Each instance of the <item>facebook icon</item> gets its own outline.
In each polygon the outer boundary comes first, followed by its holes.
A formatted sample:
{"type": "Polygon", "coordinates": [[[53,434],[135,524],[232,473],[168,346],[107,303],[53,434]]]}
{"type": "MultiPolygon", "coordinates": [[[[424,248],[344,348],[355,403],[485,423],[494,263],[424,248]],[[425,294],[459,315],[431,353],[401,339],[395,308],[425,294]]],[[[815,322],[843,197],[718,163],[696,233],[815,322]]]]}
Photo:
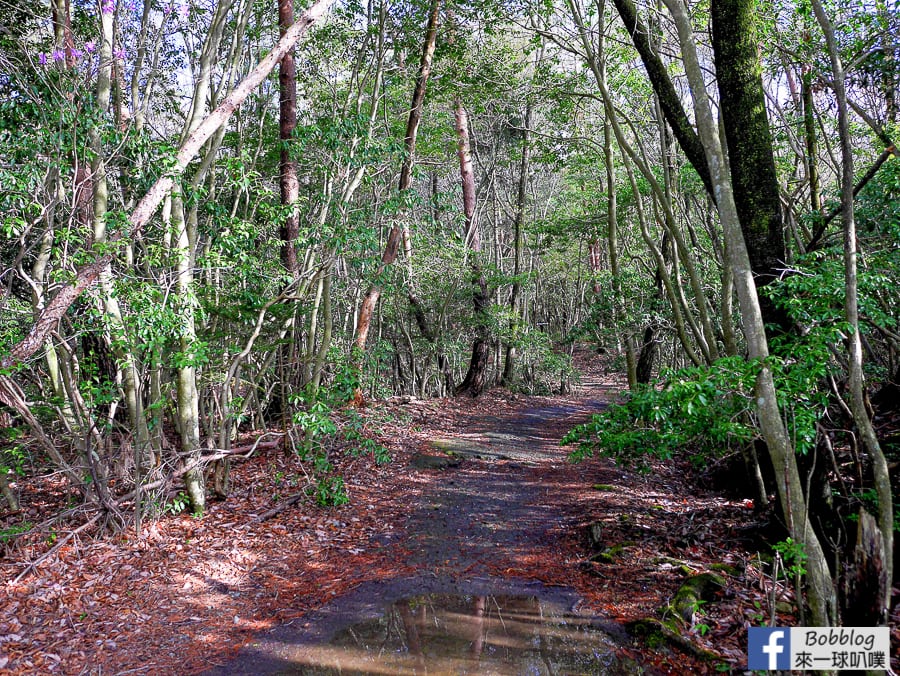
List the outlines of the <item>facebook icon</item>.
{"type": "Polygon", "coordinates": [[[753,670],[787,670],[791,669],[790,658],[791,654],[790,647],[790,629],[782,627],[750,627],[748,639],[748,669],[753,670]]]}

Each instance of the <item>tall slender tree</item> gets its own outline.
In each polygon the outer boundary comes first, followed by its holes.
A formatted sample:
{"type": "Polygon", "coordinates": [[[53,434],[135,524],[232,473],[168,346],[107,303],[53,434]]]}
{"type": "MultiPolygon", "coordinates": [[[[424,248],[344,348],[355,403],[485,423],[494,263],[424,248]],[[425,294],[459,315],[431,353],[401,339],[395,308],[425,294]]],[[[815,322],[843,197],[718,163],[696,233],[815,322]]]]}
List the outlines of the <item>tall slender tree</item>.
{"type": "Polygon", "coordinates": [[[456,389],[456,394],[480,395],[485,387],[490,348],[489,341],[488,315],[490,296],[486,280],[479,257],[481,250],[481,237],[475,217],[476,199],[475,179],[471,156],[468,115],[460,99],[457,98],[454,105],[454,115],[456,132],[458,137],[457,152],[459,162],[463,201],[463,211],[465,219],[464,237],[470,249],[470,257],[469,264],[471,272],[475,331],[469,365],[465,378],[456,389]]]}
{"type": "MultiPolygon", "coordinates": [[[[843,229],[843,251],[845,282],[844,314],[850,329],[847,339],[850,400],[850,409],[866,450],[871,460],[878,500],[878,522],[881,538],[880,548],[883,559],[883,569],[874,561],[874,570],[857,571],[855,573],[874,577],[865,584],[877,599],[875,616],[861,618],[868,622],[885,623],[890,608],[893,567],[894,520],[893,497],[889,468],[866,406],[858,291],[858,241],[855,221],[853,150],[844,69],[833,27],[820,0],[812,0],[813,10],[825,36],[832,69],[834,88],[837,106],[842,165],[841,180],[841,214],[843,229]]],[[[863,527],[863,518],[858,526],[863,527]]]]}
{"type": "MultiPolygon", "coordinates": [[[[436,42],[441,0],[433,0],[429,11],[420,63],[409,112],[404,139],[404,153],[398,185],[398,190],[402,193],[410,188],[414,161],[417,135],[422,115],[427,84],[431,71],[436,42]]],[[[401,243],[409,242],[408,226],[398,221],[391,227],[376,275],[376,280],[370,284],[359,309],[355,333],[355,348],[362,353],[365,349],[372,318],[381,294],[381,283],[379,279],[387,267],[395,262],[401,243]]]]}
{"type": "MultiPolygon", "coordinates": [[[[281,204],[286,211],[280,229],[280,236],[282,240],[281,257],[284,267],[295,281],[299,278],[300,268],[295,243],[299,233],[299,214],[296,208],[296,204],[299,197],[299,182],[297,172],[297,163],[291,156],[290,142],[297,123],[297,96],[296,73],[293,47],[284,54],[279,65],[279,129],[280,151],[279,178],[281,204]]],[[[294,11],[293,0],[278,0],[279,33],[283,37],[294,21],[294,11]]]]}

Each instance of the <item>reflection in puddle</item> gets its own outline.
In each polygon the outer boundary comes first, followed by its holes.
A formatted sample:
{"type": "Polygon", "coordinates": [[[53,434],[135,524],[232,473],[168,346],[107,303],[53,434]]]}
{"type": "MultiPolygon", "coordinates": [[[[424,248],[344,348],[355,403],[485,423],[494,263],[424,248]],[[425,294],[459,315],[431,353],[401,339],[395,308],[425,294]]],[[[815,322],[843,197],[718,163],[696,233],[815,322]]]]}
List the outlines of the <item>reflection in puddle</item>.
{"type": "Polygon", "coordinates": [[[458,595],[428,595],[399,601],[391,605],[383,616],[350,626],[337,633],[327,645],[297,647],[290,660],[294,666],[280,671],[285,674],[334,675],[390,674],[395,675],[459,675],[463,674],[532,676],[635,673],[637,665],[628,664],[616,653],[614,639],[593,624],[591,619],[567,612],[559,605],[533,597],[458,595]]]}

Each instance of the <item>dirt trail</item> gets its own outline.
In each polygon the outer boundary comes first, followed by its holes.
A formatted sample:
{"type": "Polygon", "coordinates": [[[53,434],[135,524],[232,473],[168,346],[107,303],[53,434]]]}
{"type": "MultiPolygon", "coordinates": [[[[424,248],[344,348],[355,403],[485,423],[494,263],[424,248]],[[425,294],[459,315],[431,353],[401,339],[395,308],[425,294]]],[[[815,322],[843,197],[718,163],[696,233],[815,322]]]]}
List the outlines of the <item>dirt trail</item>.
{"type": "MultiPolygon", "coordinates": [[[[597,383],[584,389],[581,400],[526,407],[504,414],[485,413],[466,420],[465,429],[432,438],[430,449],[413,457],[409,471],[426,479],[426,487],[410,507],[406,521],[386,545],[403,553],[407,573],[395,579],[364,584],[308,616],[300,626],[282,626],[248,645],[236,659],[209,674],[311,673],[338,673],[298,667],[299,663],[314,661],[315,650],[344,628],[384,614],[388,606],[406,598],[434,594],[479,595],[537,598],[565,611],[578,605],[580,599],[572,590],[539,581],[548,577],[537,563],[560,558],[561,539],[571,535],[579,518],[572,510],[575,492],[586,489],[558,442],[567,429],[605,406],[605,394],[597,383]]],[[[620,626],[598,617],[580,617],[596,631],[594,655],[583,670],[565,673],[627,673],[634,664],[621,648],[628,640],[620,626]]],[[[476,673],[517,673],[525,662],[504,666],[475,665],[476,673]]],[[[443,673],[439,656],[432,654],[426,673],[443,673]]],[[[561,622],[572,624],[576,614],[561,622]]],[[[447,673],[460,673],[447,666],[447,673]]]]}
{"type": "MultiPolygon", "coordinates": [[[[0,673],[31,674],[338,673],[298,667],[302,655],[355,657],[358,667],[341,673],[423,674],[419,659],[435,651],[456,658],[428,670],[429,674],[713,673],[746,665],[746,625],[757,624],[768,603],[771,581],[758,564],[759,536],[766,524],[743,495],[726,496],[703,489],[696,469],[685,458],[651,462],[651,473],[626,471],[598,458],[572,465],[557,441],[624,387],[593,353],[575,350],[576,365],[586,377],[579,392],[568,396],[524,397],[497,388],[480,397],[406,402],[393,400],[339,413],[337,423],[387,446],[395,461],[378,465],[371,453],[361,453],[343,433],[332,439],[331,457],[350,494],[350,504],[322,509],[309,493],[309,477],[299,457],[282,453],[279,440],[260,443],[257,452],[232,468],[233,488],[227,500],[212,502],[201,521],[186,514],[170,514],[145,524],[141,532],[75,539],[40,565],[36,573],[14,584],[22,566],[47,552],[53,543],[42,530],[21,539],[0,565],[0,673]],[[631,640],[620,627],[655,626],[681,585],[692,576],[706,571],[725,576],[725,587],[711,596],[697,613],[679,626],[679,641],[631,640]],[[368,668],[365,646],[383,654],[417,659],[368,668]]],[[[64,497],[56,483],[40,480],[19,487],[35,523],[49,517],[64,497]]],[[[781,625],[796,624],[785,595],[776,610],[781,625]]]]}

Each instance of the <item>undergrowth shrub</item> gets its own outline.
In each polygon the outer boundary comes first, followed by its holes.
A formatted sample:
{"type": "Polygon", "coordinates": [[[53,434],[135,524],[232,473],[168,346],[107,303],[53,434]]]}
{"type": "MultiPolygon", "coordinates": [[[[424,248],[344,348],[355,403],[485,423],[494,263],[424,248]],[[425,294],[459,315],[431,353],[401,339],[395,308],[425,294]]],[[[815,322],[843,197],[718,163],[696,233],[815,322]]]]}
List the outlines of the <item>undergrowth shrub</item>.
{"type": "Polygon", "coordinates": [[[356,370],[350,362],[338,362],[329,387],[316,389],[309,388],[301,394],[291,396],[291,403],[299,409],[293,414],[293,422],[303,435],[297,451],[301,461],[310,464],[312,482],[308,490],[321,507],[339,506],[350,502],[343,477],[335,473],[335,467],[331,460],[335,448],[343,447],[346,455],[354,457],[371,454],[377,464],[385,464],[391,460],[388,450],[365,434],[365,422],[362,416],[354,409],[341,410],[353,397],[359,383],[356,370]]]}
{"type": "Polygon", "coordinates": [[[590,421],[572,429],[562,440],[563,445],[578,443],[570,458],[577,462],[598,452],[623,464],[629,464],[647,470],[649,458],[668,459],[679,449],[690,448],[694,461],[701,462],[708,456],[719,457],[739,444],[746,444],[756,436],[753,423],[752,396],[753,384],[758,369],[756,365],[736,356],[719,360],[709,367],[690,367],[665,374],[662,387],[642,385],[625,394],[625,400],[592,417],[590,421]]]}
{"type": "Polygon", "coordinates": [[[519,366],[521,370],[521,377],[517,384],[518,389],[527,394],[546,395],[563,390],[577,380],[578,374],[570,355],[556,349],[550,335],[541,331],[535,330],[523,334],[519,340],[518,347],[520,351],[519,366]]]}

